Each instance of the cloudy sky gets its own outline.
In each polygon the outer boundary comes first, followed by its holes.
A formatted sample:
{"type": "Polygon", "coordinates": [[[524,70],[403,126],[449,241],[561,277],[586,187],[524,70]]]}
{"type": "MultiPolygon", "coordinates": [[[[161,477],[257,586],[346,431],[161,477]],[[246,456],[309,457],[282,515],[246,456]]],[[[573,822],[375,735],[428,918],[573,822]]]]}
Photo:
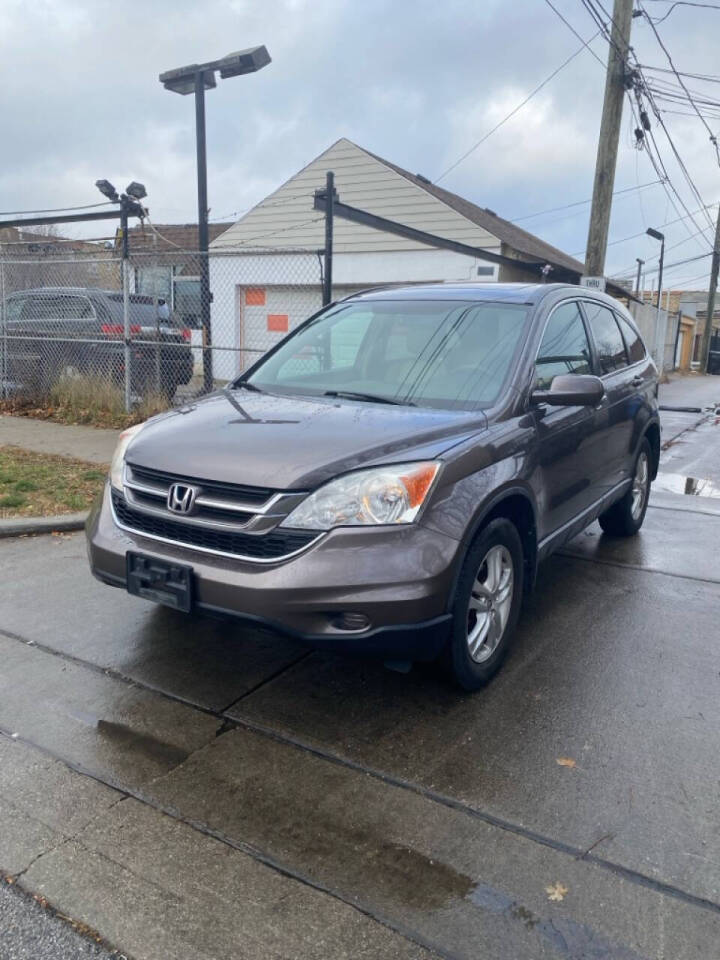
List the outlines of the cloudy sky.
{"type": "MultiPolygon", "coordinates": [[[[95,202],[94,180],[104,176],[122,187],[132,178],[146,183],[154,222],[184,222],[196,220],[193,100],[163,91],[157,73],[264,42],[274,62],[258,74],[222,82],[207,96],[210,218],[230,219],[258,201],[341,136],[502,214],[582,259],[590,204],[529,216],[591,197],[605,69],[590,53],[607,60],[608,44],[598,36],[508,121],[444,176],[445,172],[582,45],[543,0],[198,0],[4,0],[0,4],[0,112],[3,124],[0,211],[11,211],[95,202]]],[[[615,188],[626,191],[615,198],[610,231],[611,242],[643,232],[647,226],[665,229],[668,264],[709,253],[716,206],[681,222],[661,184],[637,188],[658,179],[647,154],[633,149],[633,119],[626,104],[615,188]]],[[[678,70],[701,74],[716,73],[720,10],[682,4],[656,27],[678,70]]],[[[720,169],[706,130],[687,104],[659,100],[667,127],[704,204],[720,200],[720,169]]],[[[632,272],[638,255],[654,267],[658,243],[643,237],[609,246],[607,273],[632,272]]],[[[634,19],[632,43],[642,65],[668,69],[667,59],[647,21],[634,19]]],[[[658,148],[672,183],[691,213],[699,207],[662,131],[654,127],[658,148]]],[[[552,0],[584,41],[598,29],[580,0],[552,0]]],[[[669,269],[668,283],[706,286],[709,257],[669,269]]],[[[687,78],[689,88],[710,99],[720,98],[719,84],[687,78]]],[[[657,20],[670,10],[670,0],[637,0],[657,20]]],[[[720,128],[720,109],[703,105],[713,132],[720,128]]],[[[669,74],[647,71],[659,83],[673,79],[669,74]]]]}

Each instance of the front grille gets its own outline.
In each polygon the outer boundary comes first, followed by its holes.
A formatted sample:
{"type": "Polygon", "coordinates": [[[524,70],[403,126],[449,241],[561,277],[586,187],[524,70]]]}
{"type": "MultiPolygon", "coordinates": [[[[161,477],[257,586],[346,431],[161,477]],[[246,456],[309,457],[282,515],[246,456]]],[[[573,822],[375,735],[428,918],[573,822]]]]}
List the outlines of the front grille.
{"type": "Polygon", "coordinates": [[[133,509],[118,491],[112,490],[112,502],[116,517],[120,524],[138,533],[173,541],[204,550],[266,562],[283,558],[304,548],[320,536],[317,531],[283,531],[276,529],[265,534],[251,535],[233,532],[227,532],[208,527],[183,523],[133,509]]]}
{"type": "Polygon", "coordinates": [[[202,487],[203,493],[209,497],[224,500],[234,500],[255,506],[262,505],[268,501],[276,491],[269,488],[259,487],[205,480],[185,475],[181,476],[129,463],[133,475],[139,482],[168,487],[173,483],[189,483],[202,487]]]}

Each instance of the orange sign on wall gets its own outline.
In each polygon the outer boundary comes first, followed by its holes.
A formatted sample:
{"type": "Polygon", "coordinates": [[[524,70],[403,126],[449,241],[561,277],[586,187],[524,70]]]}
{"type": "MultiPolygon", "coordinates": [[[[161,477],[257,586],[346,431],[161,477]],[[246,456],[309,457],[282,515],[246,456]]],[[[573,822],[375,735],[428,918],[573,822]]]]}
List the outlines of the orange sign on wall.
{"type": "Polygon", "coordinates": [[[264,306],[266,303],[266,292],[264,288],[247,288],[245,291],[245,305],[249,306],[253,305],[264,306]]]}
{"type": "Polygon", "coordinates": [[[289,326],[289,315],[267,314],[267,330],[273,332],[288,332],[289,326]]]}

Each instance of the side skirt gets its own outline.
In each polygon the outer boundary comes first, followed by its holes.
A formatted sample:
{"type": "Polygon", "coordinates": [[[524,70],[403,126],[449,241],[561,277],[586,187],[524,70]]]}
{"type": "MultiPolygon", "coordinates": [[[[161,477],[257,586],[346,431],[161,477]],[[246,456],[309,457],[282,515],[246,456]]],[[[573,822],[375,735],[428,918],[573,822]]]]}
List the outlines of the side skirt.
{"type": "Polygon", "coordinates": [[[542,561],[582,531],[625,494],[632,484],[632,480],[630,478],[613,487],[610,491],[575,518],[564,525],[546,537],[538,543],[537,554],[538,562],[542,561]]]}

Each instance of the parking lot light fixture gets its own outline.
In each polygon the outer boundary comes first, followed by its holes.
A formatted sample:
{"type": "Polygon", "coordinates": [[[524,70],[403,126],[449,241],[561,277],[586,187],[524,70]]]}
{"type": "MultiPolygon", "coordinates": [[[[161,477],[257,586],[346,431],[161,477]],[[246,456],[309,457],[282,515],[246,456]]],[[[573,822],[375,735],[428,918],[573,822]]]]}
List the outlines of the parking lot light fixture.
{"type": "Polygon", "coordinates": [[[231,53],[221,59],[201,64],[193,64],[167,71],[159,75],[159,80],[167,90],[183,95],[195,94],[198,212],[198,248],[200,260],[200,280],[201,322],[203,333],[203,390],[210,393],[214,384],[212,364],[212,341],[208,251],[209,247],[205,113],[205,90],[216,87],[216,70],[225,79],[258,71],[272,61],[265,46],[261,45],[231,53]]]}
{"type": "Polygon", "coordinates": [[[139,201],[143,199],[148,195],[144,185],[133,180],[126,188],[127,195],[135,200],[139,201]]]}
{"type": "Polygon", "coordinates": [[[645,233],[654,239],[658,240],[661,244],[659,262],[658,293],[657,306],[659,311],[662,286],[665,243],[665,235],[659,231],[653,228],[648,228],[645,233]]]}
{"type": "Polygon", "coordinates": [[[120,198],[115,187],[106,179],[100,179],[95,182],[95,185],[102,194],[109,200],[116,203],[119,202],[120,198]]]}

